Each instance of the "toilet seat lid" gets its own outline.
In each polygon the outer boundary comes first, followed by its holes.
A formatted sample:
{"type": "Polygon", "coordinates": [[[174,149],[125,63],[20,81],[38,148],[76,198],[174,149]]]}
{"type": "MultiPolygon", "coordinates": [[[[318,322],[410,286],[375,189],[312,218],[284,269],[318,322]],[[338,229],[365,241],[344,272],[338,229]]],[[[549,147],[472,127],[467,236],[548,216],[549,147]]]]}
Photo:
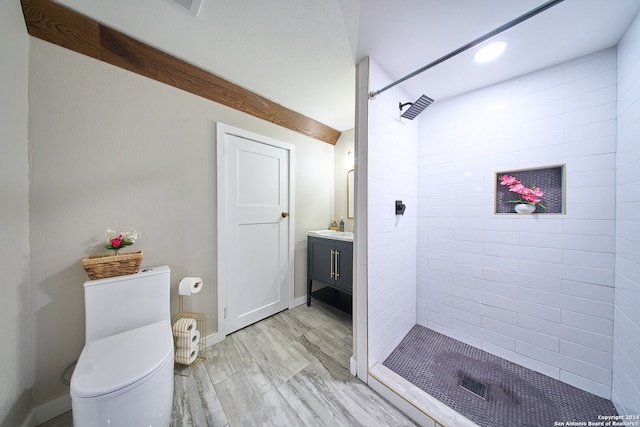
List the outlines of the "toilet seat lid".
{"type": "Polygon", "coordinates": [[[76,396],[85,398],[96,397],[111,393],[129,386],[143,379],[160,367],[167,358],[173,355],[173,342],[170,322],[166,320],[97,340],[86,345],[82,351],[71,380],[71,392],[76,396]]]}

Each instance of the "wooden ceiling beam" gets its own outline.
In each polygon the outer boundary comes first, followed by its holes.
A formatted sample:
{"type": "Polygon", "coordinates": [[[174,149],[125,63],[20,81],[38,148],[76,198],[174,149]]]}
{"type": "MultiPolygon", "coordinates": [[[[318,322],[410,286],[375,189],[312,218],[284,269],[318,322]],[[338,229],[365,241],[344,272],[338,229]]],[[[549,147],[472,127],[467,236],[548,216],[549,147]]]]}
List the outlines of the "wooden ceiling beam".
{"type": "Polygon", "coordinates": [[[335,145],[340,135],[339,131],[287,108],[182,60],[143,43],[67,8],[47,0],[21,0],[22,8],[28,31],[30,35],[163,83],[177,88],[316,139],[335,145]]]}

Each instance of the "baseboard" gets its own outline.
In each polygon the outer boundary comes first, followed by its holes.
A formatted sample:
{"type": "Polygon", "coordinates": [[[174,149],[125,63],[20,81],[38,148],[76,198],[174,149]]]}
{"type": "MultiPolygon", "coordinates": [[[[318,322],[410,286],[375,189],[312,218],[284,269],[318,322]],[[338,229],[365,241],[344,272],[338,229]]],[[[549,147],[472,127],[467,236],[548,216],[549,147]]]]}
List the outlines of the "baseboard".
{"type": "Polygon", "coordinates": [[[36,407],[32,409],[29,415],[21,427],[32,427],[41,424],[67,412],[71,410],[71,400],[70,395],[64,395],[57,398],[36,407]]]}
{"type": "Polygon", "coordinates": [[[350,358],[350,372],[352,376],[357,376],[357,360],[355,360],[353,356],[351,357],[350,358]]]}
{"type": "Polygon", "coordinates": [[[20,427],[34,427],[37,425],[35,421],[35,411],[32,409],[27,415],[24,420],[20,427]]]}
{"type": "Polygon", "coordinates": [[[292,302],[291,300],[290,307],[288,308],[293,308],[306,303],[307,297],[305,296],[301,296],[303,297],[295,298],[292,302]]]}
{"type": "Polygon", "coordinates": [[[206,336],[206,348],[207,348],[216,344],[224,340],[225,338],[225,334],[221,332],[216,332],[214,333],[206,336]]]}

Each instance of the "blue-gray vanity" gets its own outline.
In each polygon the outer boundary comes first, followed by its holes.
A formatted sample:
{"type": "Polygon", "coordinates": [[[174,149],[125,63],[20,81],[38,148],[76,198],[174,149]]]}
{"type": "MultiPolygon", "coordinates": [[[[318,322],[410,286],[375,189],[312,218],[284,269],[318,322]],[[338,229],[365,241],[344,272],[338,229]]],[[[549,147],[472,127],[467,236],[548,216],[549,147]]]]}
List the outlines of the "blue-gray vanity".
{"type": "MultiPolygon", "coordinates": [[[[353,276],[353,233],[328,230],[308,231],[307,264],[307,306],[311,305],[313,281],[320,282],[335,292],[332,300],[342,300],[340,305],[344,305],[345,299],[340,297],[348,296],[348,301],[351,301],[353,276]],[[337,290],[340,295],[335,295],[337,290]]],[[[314,292],[313,298],[316,298],[315,294],[321,290],[314,292]]],[[[325,301],[331,305],[331,301],[325,301]]],[[[337,307],[345,311],[343,307],[337,307]]],[[[321,300],[325,298],[317,297],[321,300]]],[[[350,307],[347,312],[351,312],[350,307]]]]}

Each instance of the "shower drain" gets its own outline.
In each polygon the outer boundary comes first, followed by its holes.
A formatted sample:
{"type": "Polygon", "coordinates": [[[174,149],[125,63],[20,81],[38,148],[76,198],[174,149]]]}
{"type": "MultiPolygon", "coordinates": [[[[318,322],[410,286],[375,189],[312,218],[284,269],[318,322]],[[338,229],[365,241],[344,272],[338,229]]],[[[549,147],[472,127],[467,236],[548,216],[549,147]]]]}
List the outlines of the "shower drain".
{"type": "Polygon", "coordinates": [[[487,384],[485,384],[465,374],[464,373],[459,384],[462,388],[486,400],[487,392],[488,388],[487,384]]]}

